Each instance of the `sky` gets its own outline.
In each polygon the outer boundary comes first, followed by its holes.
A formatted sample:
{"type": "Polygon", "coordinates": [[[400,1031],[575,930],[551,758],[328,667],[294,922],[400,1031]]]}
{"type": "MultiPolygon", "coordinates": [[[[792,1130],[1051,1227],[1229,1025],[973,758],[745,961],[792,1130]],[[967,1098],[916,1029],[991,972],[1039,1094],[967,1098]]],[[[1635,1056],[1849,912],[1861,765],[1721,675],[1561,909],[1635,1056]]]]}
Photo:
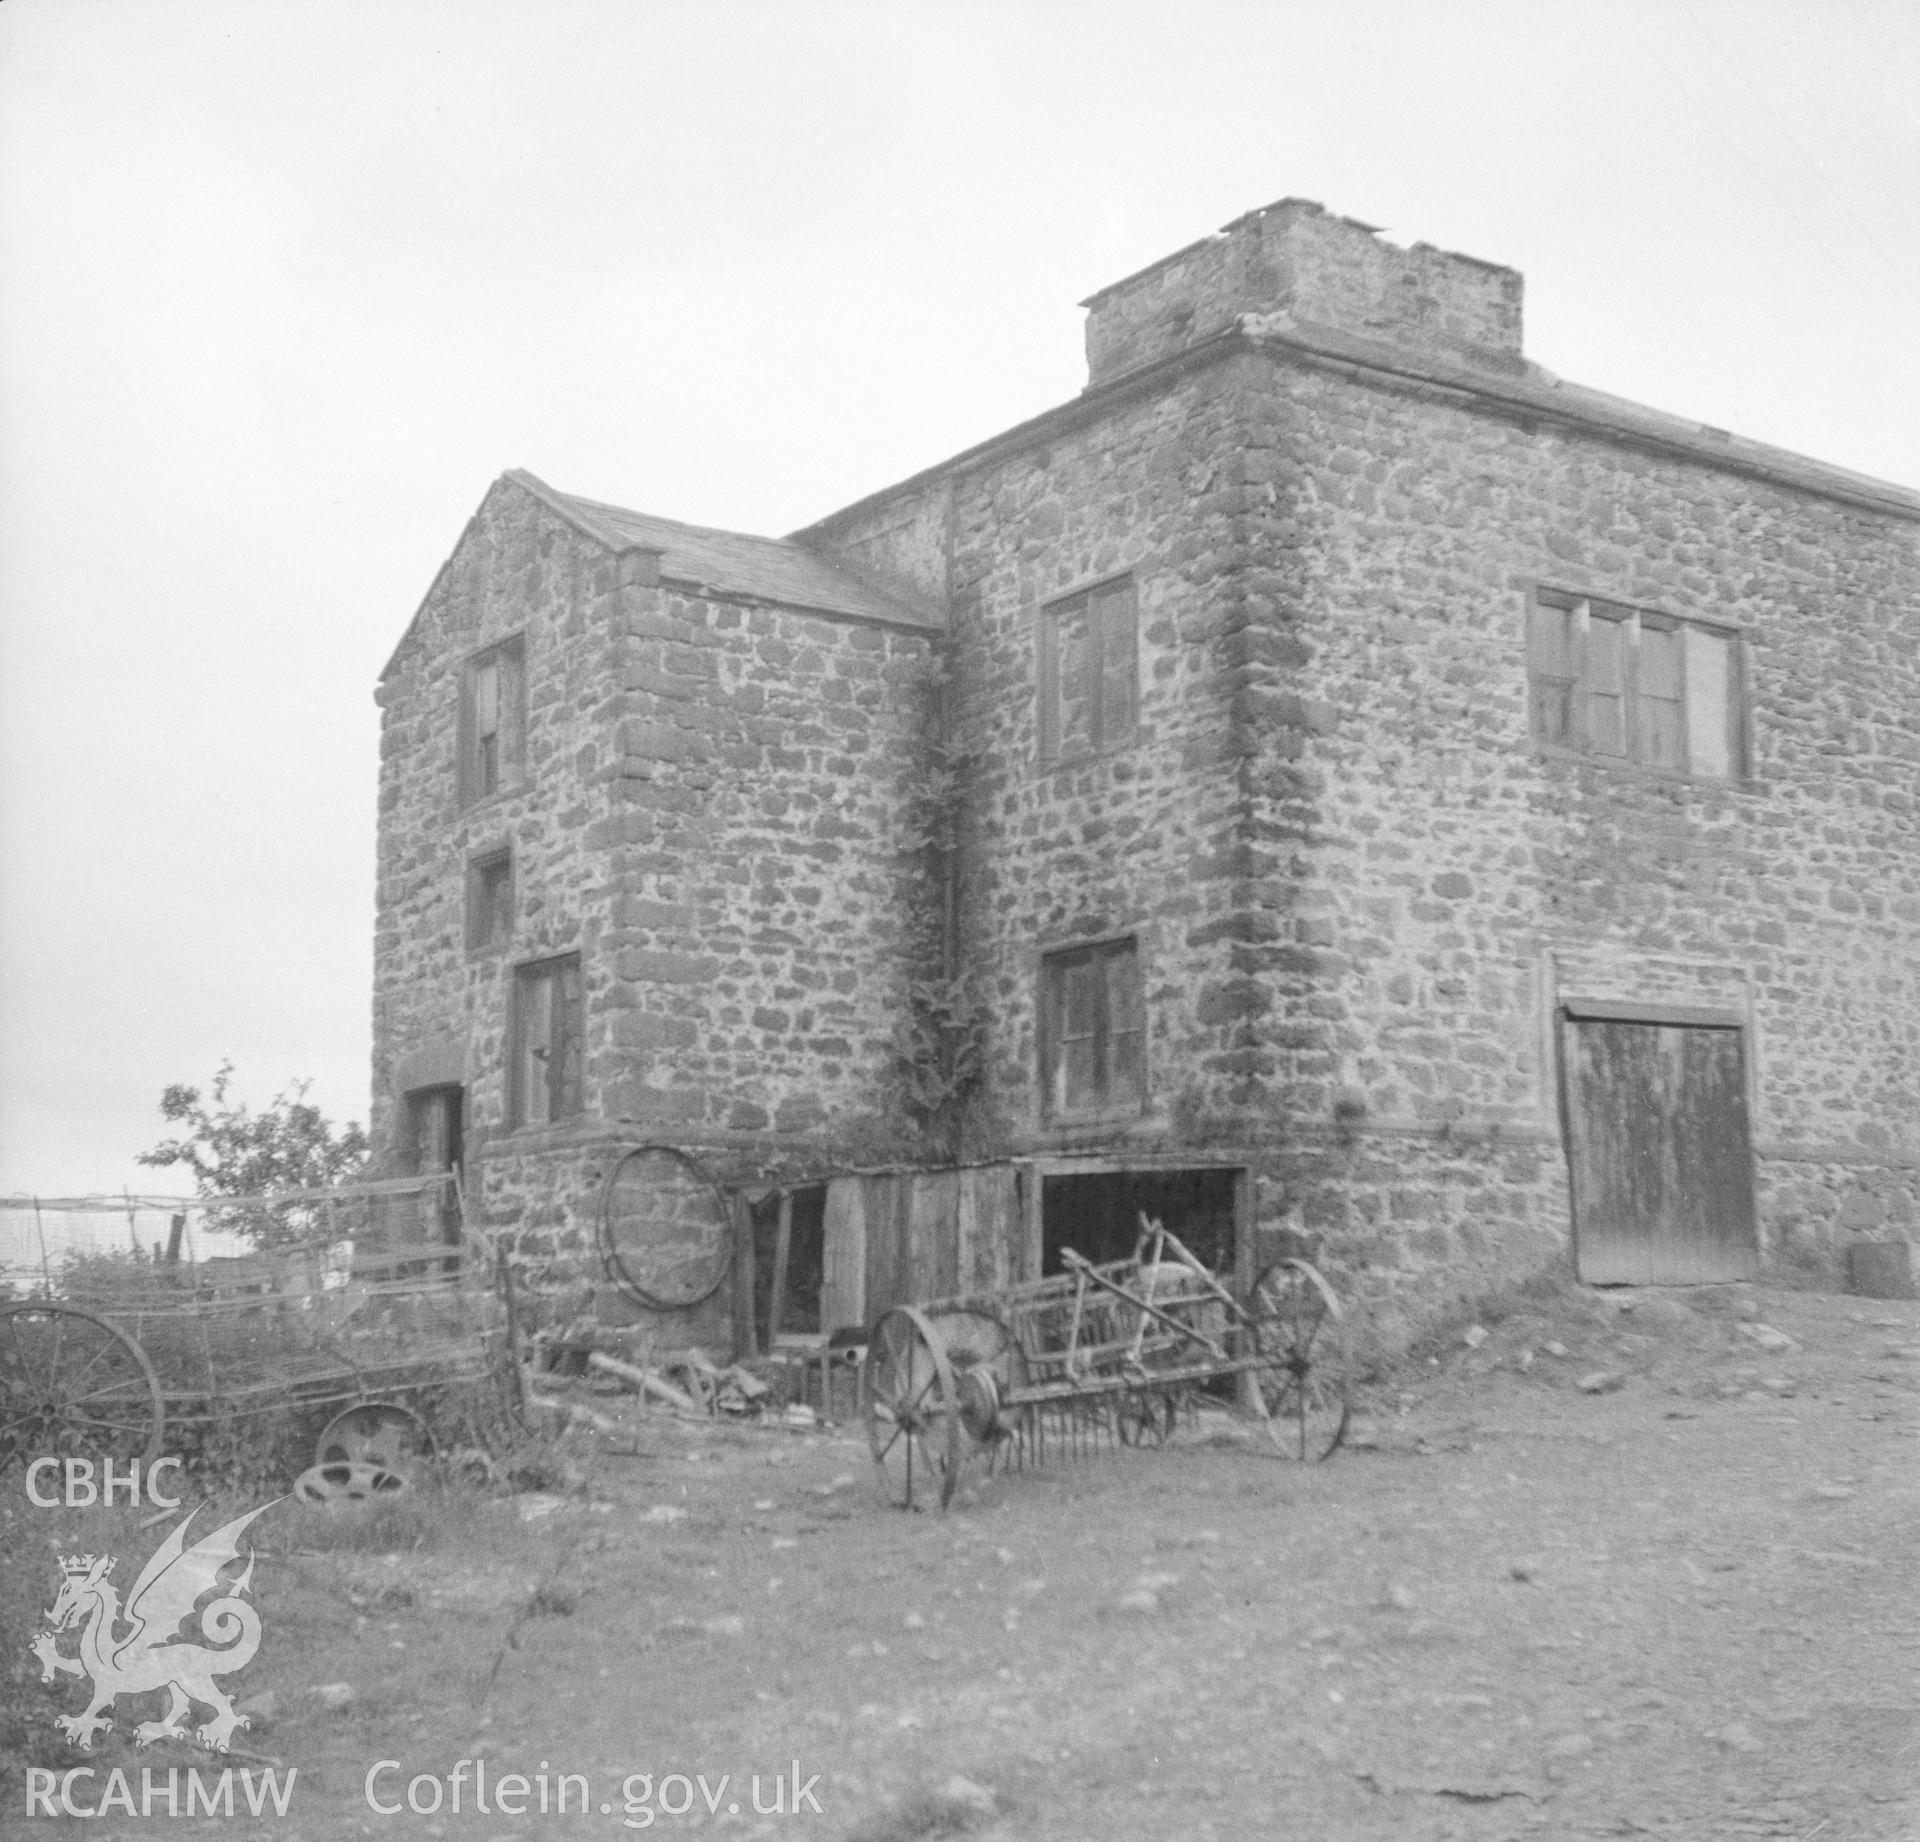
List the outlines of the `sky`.
{"type": "Polygon", "coordinates": [[[696,523],[782,534],[1076,394],[1085,380],[1079,299],[1282,195],[1525,271],[1527,355],[1564,377],[1907,485],[1920,485],[1920,19],[1912,0],[1267,0],[1267,4],[831,4],[734,0],[7,0],[0,8],[0,1195],[180,1190],[132,1160],[164,1135],[159,1092],[234,1062],[236,1094],[258,1106],[295,1080],[335,1119],[366,1117],[380,669],[492,479],[521,466],[565,490],[696,523]]]}

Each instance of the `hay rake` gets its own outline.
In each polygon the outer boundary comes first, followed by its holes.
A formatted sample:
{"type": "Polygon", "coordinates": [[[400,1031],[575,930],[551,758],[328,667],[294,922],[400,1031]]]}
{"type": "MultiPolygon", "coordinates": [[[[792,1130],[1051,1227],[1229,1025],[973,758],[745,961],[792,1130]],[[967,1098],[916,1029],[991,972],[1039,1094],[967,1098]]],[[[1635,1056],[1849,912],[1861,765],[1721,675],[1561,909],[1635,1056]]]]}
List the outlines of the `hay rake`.
{"type": "Polygon", "coordinates": [[[969,1463],[991,1471],[1082,1458],[1110,1446],[1163,1444],[1202,1389],[1234,1376],[1250,1378],[1242,1392],[1282,1454],[1308,1462],[1329,1458],[1344,1437],[1349,1413],[1342,1306],[1323,1276],[1305,1259],[1284,1259],[1267,1268],[1243,1300],[1160,1223],[1145,1218],[1133,1257],[1097,1265],[1066,1249],[1059,1274],[1001,1291],[894,1308],[874,1328],[867,1355],[866,1390],[870,1446],[884,1499],[902,1509],[947,1504],[969,1463]]]}

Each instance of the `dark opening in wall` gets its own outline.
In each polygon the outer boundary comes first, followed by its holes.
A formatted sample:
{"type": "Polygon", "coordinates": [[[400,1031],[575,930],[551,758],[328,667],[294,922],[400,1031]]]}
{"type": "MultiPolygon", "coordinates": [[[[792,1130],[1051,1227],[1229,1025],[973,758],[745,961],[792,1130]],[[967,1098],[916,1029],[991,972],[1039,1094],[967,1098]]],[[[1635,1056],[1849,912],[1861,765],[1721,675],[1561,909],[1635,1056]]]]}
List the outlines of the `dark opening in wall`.
{"type": "Polygon", "coordinates": [[[1217,1271],[1232,1271],[1235,1251],[1234,1198],[1236,1172],[1230,1168],[1211,1167],[1179,1170],[1127,1171],[1045,1176],[1042,1193],[1042,1275],[1063,1271],[1061,1249],[1070,1248],[1096,1263],[1131,1257],[1141,1230],[1141,1213],[1169,1228],[1197,1257],[1217,1271]]]}
{"type": "Polygon", "coordinates": [[[769,1193],[752,1205],[754,1318],[757,1347],[764,1351],[778,1333],[819,1333],[824,1270],[825,1184],[769,1193]]]}

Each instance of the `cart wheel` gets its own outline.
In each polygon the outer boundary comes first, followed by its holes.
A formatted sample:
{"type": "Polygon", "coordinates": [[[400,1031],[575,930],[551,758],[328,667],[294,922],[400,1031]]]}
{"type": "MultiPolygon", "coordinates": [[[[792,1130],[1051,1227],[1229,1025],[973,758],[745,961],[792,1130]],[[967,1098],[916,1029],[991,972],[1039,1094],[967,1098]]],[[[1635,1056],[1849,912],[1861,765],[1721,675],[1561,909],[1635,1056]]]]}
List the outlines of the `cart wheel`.
{"type": "Polygon", "coordinates": [[[1177,1419],[1177,1404],[1174,1394],[1165,1390],[1142,1390],[1119,1396],[1114,1405],[1114,1428],[1120,1443],[1127,1446],[1163,1446],[1170,1437],[1177,1419]]]}
{"type": "Polygon", "coordinates": [[[1030,1410],[1009,1400],[1028,1386],[1029,1377],[1025,1354],[1010,1327],[999,1317],[976,1306],[925,1313],[939,1339],[954,1373],[961,1431],[960,1462],[962,1473],[969,1464],[983,1461],[987,1476],[1014,1458],[1030,1410]]]}
{"type": "Polygon", "coordinates": [[[1304,1260],[1288,1259],[1268,1269],[1257,1282],[1249,1305],[1256,1351],[1269,1364],[1255,1373],[1270,1436],[1282,1454],[1304,1461],[1325,1460],[1338,1448],[1348,1427],[1349,1409],[1343,1312],[1335,1293],[1315,1268],[1304,1260]]]}
{"type": "Polygon", "coordinates": [[[74,1307],[45,1302],[0,1306],[0,1467],[45,1456],[87,1456],[149,1463],[161,1455],[166,1408],[155,1371],[138,1342],[105,1319],[74,1307]]]}
{"type": "Polygon", "coordinates": [[[869,1442],[883,1499],[897,1508],[919,1509],[935,1498],[944,1509],[953,1495],[960,1463],[960,1411],[954,1374],[938,1331],[914,1307],[900,1307],[883,1316],[870,1342],[866,1367],[869,1442]]]}
{"type": "Polygon", "coordinates": [[[356,1461],[317,1465],[304,1472],[294,1481],[294,1493],[301,1501],[331,1508],[344,1504],[393,1499],[403,1494],[410,1488],[407,1476],[377,1463],[356,1461]]]}
{"type": "Polygon", "coordinates": [[[371,1465],[397,1475],[408,1476],[417,1465],[431,1463],[437,1456],[437,1445],[422,1418],[399,1403],[363,1403],[343,1411],[327,1424],[315,1446],[314,1468],[325,1469],[341,1466],[371,1465]]]}

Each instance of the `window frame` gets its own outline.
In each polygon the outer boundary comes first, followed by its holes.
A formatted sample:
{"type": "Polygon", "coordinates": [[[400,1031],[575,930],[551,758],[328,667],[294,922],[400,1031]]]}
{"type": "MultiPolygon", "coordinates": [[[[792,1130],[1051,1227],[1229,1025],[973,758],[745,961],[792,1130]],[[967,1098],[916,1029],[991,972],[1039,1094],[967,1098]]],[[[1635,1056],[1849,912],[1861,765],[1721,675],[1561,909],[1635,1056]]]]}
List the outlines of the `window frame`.
{"type": "Polygon", "coordinates": [[[1132,570],[1105,577],[1043,604],[1036,613],[1037,754],[1042,764],[1050,767],[1091,760],[1123,750],[1135,741],[1139,728],[1140,680],[1140,629],[1138,583],[1132,570]],[[1097,693],[1090,696],[1089,742],[1069,748],[1063,745],[1060,622],[1079,614],[1086,615],[1097,693]],[[1116,664],[1124,669],[1121,716],[1115,722],[1109,707],[1114,698],[1110,676],[1116,664]],[[1116,646],[1114,608],[1124,608],[1124,632],[1116,646]]]}
{"type": "Polygon", "coordinates": [[[510,635],[468,656],[462,663],[459,684],[457,768],[460,804],[466,808],[520,789],[526,781],[527,684],[525,634],[510,635]],[[483,675],[491,668],[497,672],[493,729],[484,733],[481,726],[480,697],[483,675]],[[485,770],[487,740],[496,744],[490,785],[485,770]]]}
{"type": "Polygon", "coordinates": [[[1077,1123],[1139,1116],[1147,1110],[1152,1089],[1143,956],[1139,934],[1132,931],[1045,949],[1038,956],[1036,985],[1038,1069],[1042,1116],[1051,1123],[1077,1123]],[[1067,1094],[1066,1043],[1067,974],[1080,962],[1106,967],[1098,982],[1096,1014],[1091,1032],[1097,1092],[1087,1101],[1076,1103],[1067,1094]],[[1131,967],[1131,1007],[1137,1020],[1130,1029],[1114,1030],[1113,966],[1131,967]],[[1115,1037],[1135,1036],[1136,1090],[1115,1092],[1115,1037]]]}
{"type": "Polygon", "coordinates": [[[1733,622],[1684,616],[1542,583],[1528,587],[1523,645],[1530,735],[1535,750],[1544,756],[1702,786],[1739,786],[1751,780],[1746,630],[1733,622]],[[1724,737],[1727,770],[1723,776],[1695,766],[1687,631],[1696,631],[1726,645],[1724,737]],[[1544,609],[1569,615],[1563,671],[1543,670],[1537,616],[1544,609]],[[1620,630],[1618,682],[1614,690],[1598,689],[1593,633],[1596,622],[1620,630]],[[1673,694],[1652,688],[1643,638],[1647,633],[1675,634],[1670,672],[1673,694]],[[1655,758],[1648,704],[1672,704],[1679,764],[1655,758]],[[1595,735],[1593,704],[1610,696],[1620,701],[1618,749],[1595,735]],[[1564,740],[1554,738],[1547,708],[1554,697],[1564,699],[1564,740]]]}
{"type": "Polygon", "coordinates": [[[510,842],[479,851],[468,858],[465,888],[465,945],[469,955],[504,949],[512,942],[516,878],[515,854],[510,842]],[[493,904],[482,900],[488,872],[504,867],[504,924],[497,930],[491,925],[500,897],[493,904]]]}
{"type": "Polygon", "coordinates": [[[509,983],[507,1042],[507,1116],[509,1130],[536,1129],[562,1125],[585,1116],[584,971],[582,954],[574,950],[514,964],[509,983]],[[528,1059],[538,1051],[528,1042],[533,994],[540,985],[548,985],[547,1044],[541,1059],[550,1065],[544,1081],[546,1109],[541,1117],[532,1117],[528,1059]],[[560,1028],[562,1078],[560,1101],[556,1106],[551,1068],[556,1020],[560,1028]],[[558,1011],[556,1000],[565,1001],[566,1012],[558,1011]]]}

